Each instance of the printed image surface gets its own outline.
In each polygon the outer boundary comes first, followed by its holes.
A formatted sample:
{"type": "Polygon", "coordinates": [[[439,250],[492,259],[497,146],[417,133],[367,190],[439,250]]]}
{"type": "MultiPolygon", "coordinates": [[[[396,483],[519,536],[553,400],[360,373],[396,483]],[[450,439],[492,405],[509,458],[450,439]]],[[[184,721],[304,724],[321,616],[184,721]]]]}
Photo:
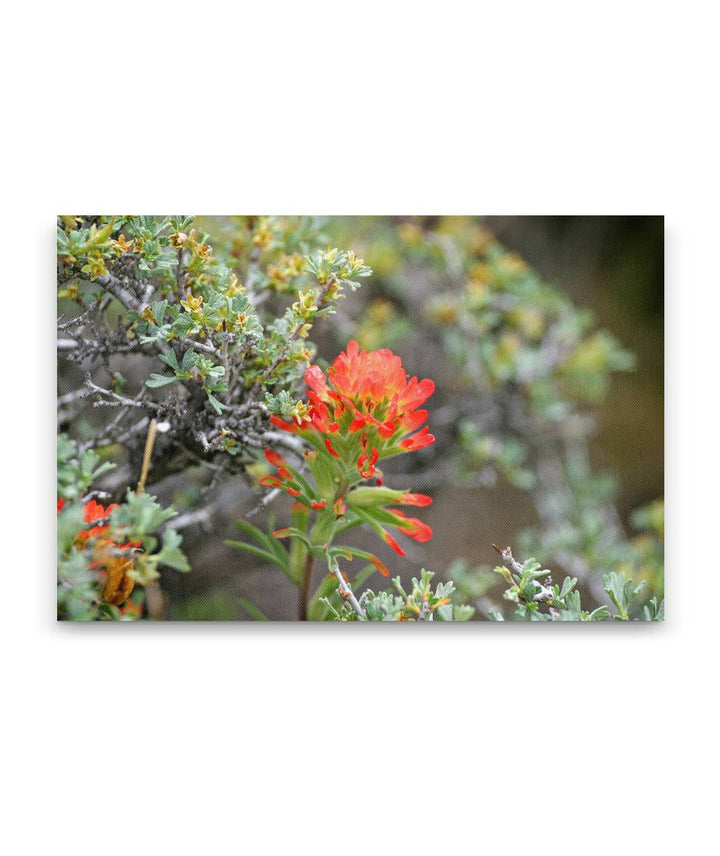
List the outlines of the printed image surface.
{"type": "Polygon", "coordinates": [[[663,220],[657,217],[490,217],[106,216],[60,215],[57,222],[57,469],[58,619],[65,620],[545,621],[663,620],[663,220]]]}

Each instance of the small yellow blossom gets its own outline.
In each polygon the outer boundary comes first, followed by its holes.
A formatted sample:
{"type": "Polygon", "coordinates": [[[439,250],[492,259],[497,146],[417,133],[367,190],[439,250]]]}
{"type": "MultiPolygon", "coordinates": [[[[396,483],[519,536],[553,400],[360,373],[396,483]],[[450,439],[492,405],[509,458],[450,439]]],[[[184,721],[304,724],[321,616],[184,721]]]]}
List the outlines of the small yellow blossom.
{"type": "Polygon", "coordinates": [[[127,241],[124,235],[120,234],[116,240],[112,242],[114,246],[115,251],[118,256],[133,251],[134,241],[127,241]]]}
{"type": "Polygon", "coordinates": [[[253,242],[256,247],[263,249],[270,245],[274,239],[274,234],[269,222],[269,218],[263,218],[253,236],[253,242]]]}

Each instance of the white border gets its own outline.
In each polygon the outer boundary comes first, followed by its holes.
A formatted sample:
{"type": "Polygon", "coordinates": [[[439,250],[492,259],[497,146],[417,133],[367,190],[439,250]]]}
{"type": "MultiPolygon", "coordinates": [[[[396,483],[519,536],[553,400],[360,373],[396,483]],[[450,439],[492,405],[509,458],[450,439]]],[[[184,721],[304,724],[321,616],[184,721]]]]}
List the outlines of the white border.
{"type": "Polygon", "coordinates": [[[711,772],[717,770],[715,580],[717,398],[717,134],[714,127],[715,32],[699,2],[672,11],[651,3],[459,4],[407,3],[230,5],[128,2],[108,10],[83,2],[10,9],[3,69],[7,87],[3,231],[6,400],[4,494],[13,521],[5,533],[3,642],[5,655],[4,758],[7,853],[280,853],[455,852],[468,847],[503,853],[646,853],[660,848],[706,854],[714,841],[711,772]],[[52,622],[52,515],[45,511],[53,465],[52,230],[56,211],[133,211],[385,213],[666,213],[667,234],[667,347],[668,619],[664,626],[408,628],[250,626],[76,627],[52,622]]]}

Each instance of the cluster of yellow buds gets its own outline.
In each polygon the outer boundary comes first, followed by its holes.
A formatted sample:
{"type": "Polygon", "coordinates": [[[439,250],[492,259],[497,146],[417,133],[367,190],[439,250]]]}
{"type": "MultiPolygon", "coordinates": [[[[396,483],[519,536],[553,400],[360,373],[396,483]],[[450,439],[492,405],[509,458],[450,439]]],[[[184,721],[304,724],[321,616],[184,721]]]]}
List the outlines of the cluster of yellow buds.
{"type": "Polygon", "coordinates": [[[203,297],[200,295],[196,297],[190,292],[188,292],[185,300],[181,301],[181,305],[192,317],[196,322],[201,323],[203,319],[202,315],[203,297]]]}
{"type": "Polygon", "coordinates": [[[131,253],[135,251],[135,241],[132,240],[128,241],[123,234],[120,234],[116,240],[112,241],[114,252],[119,256],[127,253],[131,253]]]}
{"type": "Polygon", "coordinates": [[[317,310],[316,293],[312,291],[308,292],[299,291],[298,295],[298,299],[292,306],[292,311],[295,316],[304,320],[308,320],[312,318],[317,310]]]}
{"type": "Polygon", "coordinates": [[[274,241],[274,233],[269,218],[262,218],[258,227],[253,234],[253,243],[258,249],[263,249],[269,246],[274,241]]]}
{"type": "Polygon", "coordinates": [[[417,246],[422,242],[423,236],[423,231],[417,224],[409,222],[404,222],[399,225],[397,229],[398,235],[401,241],[406,244],[412,246],[417,246]]]}
{"type": "Polygon", "coordinates": [[[465,286],[466,306],[471,311],[482,309],[487,305],[490,299],[490,287],[486,281],[478,279],[469,279],[465,286]]]}
{"type": "Polygon", "coordinates": [[[437,228],[438,233],[451,237],[456,240],[472,255],[484,255],[495,241],[495,236],[486,228],[480,225],[474,217],[458,216],[443,217],[437,228]]]}
{"type": "Polygon", "coordinates": [[[331,275],[331,268],[333,263],[339,252],[337,248],[334,248],[321,255],[321,265],[316,275],[318,282],[322,285],[326,285],[331,275]]]}
{"type": "Polygon", "coordinates": [[[236,275],[232,273],[229,278],[225,293],[231,297],[246,291],[246,287],[240,283],[236,275]]]}
{"type": "Polygon", "coordinates": [[[347,258],[348,274],[354,269],[361,267],[365,265],[364,259],[358,257],[354,251],[350,250],[347,253],[347,258]]]}
{"type": "Polygon", "coordinates": [[[301,255],[294,254],[290,256],[286,255],[281,256],[274,264],[269,264],[267,268],[267,275],[271,282],[276,288],[280,288],[286,284],[288,279],[294,278],[303,273],[305,266],[305,261],[301,255]]]}
{"type": "Polygon", "coordinates": [[[468,242],[470,251],[477,255],[481,255],[485,253],[495,241],[495,237],[490,231],[474,223],[469,230],[468,242]]]}
{"type": "Polygon", "coordinates": [[[195,296],[188,292],[186,301],[181,301],[181,305],[189,312],[195,312],[201,309],[203,302],[203,296],[195,296]]]}
{"type": "Polygon", "coordinates": [[[538,309],[531,307],[518,307],[511,310],[508,314],[508,321],[517,328],[529,339],[535,341],[541,339],[546,329],[546,321],[543,315],[538,309]]]}
{"type": "Polygon", "coordinates": [[[298,424],[309,419],[310,409],[309,405],[302,401],[297,401],[291,412],[292,417],[298,424]]]}
{"type": "Polygon", "coordinates": [[[211,248],[208,244],[195,242],[191,246],[193,253],[199,258],[204,260],[208,259],[211,253],[211,248]]]}
{"type": "Polygon", "coordinates": [[[468,275],[470,281],[485,285],[490,285],[492,281],[492,271],[489,265],[485,262],[476,262],[469,268],[468,275]]]}
{"type": "Polygon", "coordinates": [[[82,218],[78,216],[70,215],[60,215],[60,220],[62,221],[64,229],[67,232],[73,231],[81,227],[82,222],[82,218]]]}
{"type": "Polygon", "coordinates": [[[499,266],[502,272],[510,276],[515,276],[524,273],[528,270],[528,265],[522,257],[516,253],[506,253],[500,258],[499,266]]]}
{"type": "Polygon", "coordinates": [[[187,248],[191,250],[194,256],[200,259],[208,259],[211,253],[211,247],[199,240],[195,229],[191,229],[188,235],[182,232],[175,233],[169,237],[172,246],[178,249],[187,248]]]}
{"type": "Polygon", "coordinates": [[[101,253],[99,251],[95,251],[88,255],[87,262],[81,269],[82,272],[88,275],[91,280],[94,280],[99,277],[107,275],[108,271],[101,253]]]}
{"type": "Polygon", "coordinates": [[[457,319],[458,309],[456,301],[449,296],[438,295],[430,300],[425,307],[425,314],[432,320],[437,323],[444,324],[451,324],[457,319]]]}
{"type": "Polygon", "coordinates": [[[389,323],[395,315],[395,309],[391,301],[377,298],[371,302],[367,310],[368,319],[372,324],[380,326],[389,323]]]}
{"type": "Polygon", "coordinates": [[[58,290],[58,297],[62,297],[74,300],[77,300],[79,296],[79,291],[78,284],[75,282],[62,289],[58,290]]]}

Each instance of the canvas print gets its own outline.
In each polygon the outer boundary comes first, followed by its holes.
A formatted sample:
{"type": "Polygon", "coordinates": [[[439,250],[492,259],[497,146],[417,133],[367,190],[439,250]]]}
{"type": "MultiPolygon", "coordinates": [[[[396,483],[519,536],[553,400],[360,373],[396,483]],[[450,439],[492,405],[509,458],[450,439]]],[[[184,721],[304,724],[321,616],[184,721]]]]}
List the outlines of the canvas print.
{"type": "Polygon", "coordinates": [[[68,621],[559,622],[663,620],[663,219],[658,217],[60,215],[57,219],[57,618],[68,621]]]}

